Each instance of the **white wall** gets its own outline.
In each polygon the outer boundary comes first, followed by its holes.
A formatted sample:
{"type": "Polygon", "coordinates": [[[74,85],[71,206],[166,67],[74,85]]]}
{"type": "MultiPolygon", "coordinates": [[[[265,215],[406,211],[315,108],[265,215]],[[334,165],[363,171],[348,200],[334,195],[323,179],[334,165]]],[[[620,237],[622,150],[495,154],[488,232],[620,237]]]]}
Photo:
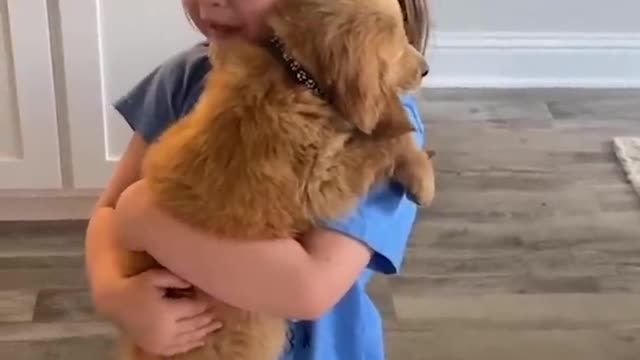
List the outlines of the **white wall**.
{"type": "Polygon", "coordinates": [[[533,86],[640,87],[640,0],[536,0],[431,0],[433,36],[430,56],[432,60],[432,76],[426,81],[426,86],[533,86]]]}
{"type": "Polygon", "coordinates": [[[110,157],[117,158],[128,140],[129,128],[110,105],[132,87],[154,68],[170,57],[202,40],[202,36],[193,29],[185,16],[179,0],[99,0],[101,12],[100,40],[102,41],[102,50],[104,74],[104,91],[108,103],[105,110],[112,121],[107,121],[107,151],[110,157]]]}
{"type": "Polygon", "coordinates": [[[612,0],[608,1],[598,0],[431,0],[432,8],[438,30],[445,31],[475,31],[492,32],[497,31],[524,32],[640,32],[640,0],[612,0]]]}

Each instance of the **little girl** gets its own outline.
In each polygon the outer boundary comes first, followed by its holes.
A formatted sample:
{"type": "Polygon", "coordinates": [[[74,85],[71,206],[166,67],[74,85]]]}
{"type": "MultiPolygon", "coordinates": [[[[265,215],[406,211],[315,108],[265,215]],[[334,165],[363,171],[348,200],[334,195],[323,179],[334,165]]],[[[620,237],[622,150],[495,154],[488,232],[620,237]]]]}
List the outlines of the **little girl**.
{"type": "MultiPolygon", "coordinates": [[[[367,282],[373,273],[393,274],[398,272],[416,213],[416,208],[401,188],[388,184],[373,189],[346,218],[333,220],[299,239],[283,239],[252,243],[214,238],[178,222],[157,208],[140,173],[141,162],[148,144],[173,122],[186,114],[194,105],[203,89],[205,76],[210,69],[207,47],[209,42],[218,41],[239,33],[249,36],[259,29],[256,12],[249,18],[241,7],[232,6],[231,0],[182,0],[187,15],[208,41],[186,50],[159,66],[116,103],[115,107],[131,126],[134,133],[94,211],[87,231],[86,252],[88,278],[97,310],[111,319],[147,352],[168,356],[186,352],[203,345],[203,339],[224,325],[215,320],[215,309],[208,308],[207,295],[246,310],[269,313],[291,320],[289,342],[282,359],[299,360],[384,360],[383,332],[380,315],[365,291],[367,282]],[[123,248],[148,252],[168,270],[152,270],[127,279],[119,270],[123,248]],[[171,299],[162,297],[166,288],[187,288],[193,284],[203,292],[195,299],[171,299]]],[[[423,52],[427,29],[425,0],[400,0],[405,14],[407,34],[414,45],[423,52]]],[[[418,143],[423,144],[423,127],[414,98],[403,94],[403,104],[416,129],[418,143]]]]}

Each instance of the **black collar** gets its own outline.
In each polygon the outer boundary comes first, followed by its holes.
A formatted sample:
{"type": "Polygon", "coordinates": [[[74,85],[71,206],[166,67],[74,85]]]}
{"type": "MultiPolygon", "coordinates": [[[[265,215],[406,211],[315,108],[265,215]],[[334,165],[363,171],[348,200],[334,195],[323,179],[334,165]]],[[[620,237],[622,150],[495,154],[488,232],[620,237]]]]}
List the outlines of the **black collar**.
{"type": "Polygon", "coordinates": [[[285,44],[278,36],[274,35],[268,40],[268,47],[274,54],[278,58],[284,62],[290,75],[294,81],[306,87],[314,92],[319,97],[325,98],[325,94],[318,84],[304,67],[289,54],[287,53],[285,44]]]}

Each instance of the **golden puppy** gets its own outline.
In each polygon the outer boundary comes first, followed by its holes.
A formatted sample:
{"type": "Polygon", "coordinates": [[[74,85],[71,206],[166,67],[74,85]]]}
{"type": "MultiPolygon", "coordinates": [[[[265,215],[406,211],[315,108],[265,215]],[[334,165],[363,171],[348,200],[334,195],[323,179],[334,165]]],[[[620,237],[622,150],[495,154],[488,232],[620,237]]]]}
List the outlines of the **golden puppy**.
{"type": "MultiPolygon", "coordinates": [[[[395,0],[284,0],[279,2],[267,22],[281,43],[255,44],[240,39],[226,42],[211,52],[214,66],[202,95],[192,112],[165,131],[149,149],[142,169],[160,206],[176,218],[221,238],[242,241],[275,239],[307,232],[317,221],[345,215],[376,181],[393,176],[422,204],[429,204],[434,194],[434,180],[429,156],[415,145],[411,132],[412,128],[397,94],[418,87],[426,65],[422,56],[407,42],[400,8],[395,0]]],[[[283,350],[286,332],[285,320],[264,314],[252,313],[221,303],[215,303],[216,314],[226,326],[211,336],[204,347],[172,358],[183,360],[276,360],[283,350]]],[[[150,257],[131,254],[129,273],[133,275],[156,265],[150,257]]],[[[148,360],[157,358],[127,345],[125,357],[130,360],[148,360]]]]}

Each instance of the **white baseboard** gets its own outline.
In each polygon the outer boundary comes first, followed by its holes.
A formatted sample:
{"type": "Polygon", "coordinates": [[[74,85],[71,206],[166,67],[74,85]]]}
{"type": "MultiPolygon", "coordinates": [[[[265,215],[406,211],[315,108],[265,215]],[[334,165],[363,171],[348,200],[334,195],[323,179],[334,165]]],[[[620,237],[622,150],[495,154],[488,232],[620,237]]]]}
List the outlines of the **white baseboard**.
{"type": "Polygon", "coordinates": [[[435,32],[431,38],[428,53],[431,71],[422,86],[431,88],[450,87],[487,87],[510,88],[541,87],[619,88],[640,88],[640,33],[463,33],[435,32]]]}
{"type": "Polygon", "coordinates": [[[31,193],[18,193],[9,195],[0,191],[0,222],[5,221],[48,221],[71,220],[81,220],[88,219],[97,201],[97,194],[68,194],[63,192],[31,193]]]}

